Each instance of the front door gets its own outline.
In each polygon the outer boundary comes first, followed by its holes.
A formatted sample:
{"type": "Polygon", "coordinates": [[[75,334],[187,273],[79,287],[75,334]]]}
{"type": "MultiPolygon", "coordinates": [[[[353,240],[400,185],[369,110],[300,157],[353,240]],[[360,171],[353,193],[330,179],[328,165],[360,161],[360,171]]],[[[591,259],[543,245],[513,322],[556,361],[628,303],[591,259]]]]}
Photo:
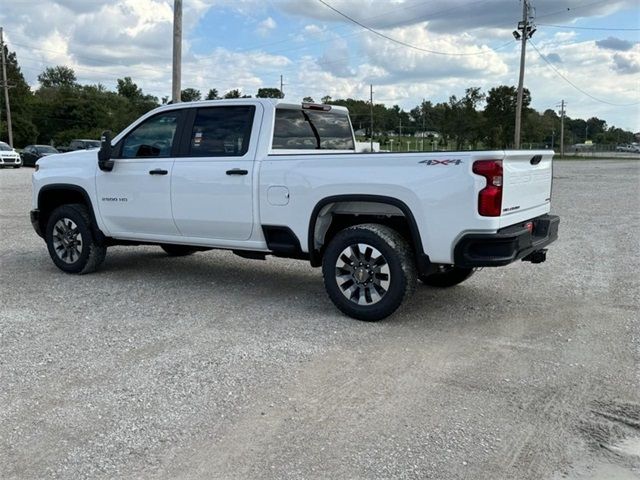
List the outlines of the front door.
{"type": "Polygon", "coordinates": [[[184,151],[174,162],[171,191],[174,220],[182,236],[226,240],[247,240],[251,236],[253,224],[253,177],[255,153],[262,114],[262,105],[235,105],[203,107],[191,111],[186,126],[191,135],[184,135],[189,141],[183,145],[184,151]]]}
{"type": "Polygon", "coordinates": [[[96,183],[99,211],[104,224],[110,235],[125,237],[131,234],[148,236],[179,235],[172,216],[170,190],[172,170],[177,149],[178,126],[183,115],[183,111],[170,111],[160,113],[142,121],[138,126],[119,142],[115,149],[113,170],[108,172],[99,170],[96,177],[96,183]]]}

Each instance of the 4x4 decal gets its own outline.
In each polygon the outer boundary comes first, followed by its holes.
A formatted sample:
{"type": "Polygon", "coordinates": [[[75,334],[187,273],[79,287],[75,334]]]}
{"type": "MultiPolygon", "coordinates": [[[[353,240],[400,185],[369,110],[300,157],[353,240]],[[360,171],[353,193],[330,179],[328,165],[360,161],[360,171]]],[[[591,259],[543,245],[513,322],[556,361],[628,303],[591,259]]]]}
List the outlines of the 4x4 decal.
{"type": "Polygon", "coordinates": [[[437,160],[433,160],[429,159],[431,160],[424,160],[418,163],[424,164],[429,166],[438,165],[446,165],[444,166],[453,165],[459,165],[463,162],[462,161],[461,159],[455,159],[437,160]]]}

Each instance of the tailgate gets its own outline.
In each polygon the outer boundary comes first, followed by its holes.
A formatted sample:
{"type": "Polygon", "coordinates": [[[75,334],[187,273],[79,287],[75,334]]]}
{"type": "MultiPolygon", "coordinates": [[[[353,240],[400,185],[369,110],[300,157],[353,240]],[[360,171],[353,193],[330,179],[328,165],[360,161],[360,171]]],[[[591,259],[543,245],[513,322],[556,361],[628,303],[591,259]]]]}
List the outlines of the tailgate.
{"type": "Polygon", "coordinates": [[[503,186],[502,213],[503,218],[512,216],[522,218],[523,214],[528,211],[535,216],[542,210],[548,212],[550,208],[552,180],[552,160],[554,151],[506,151],[503,163],[503,186]]]}

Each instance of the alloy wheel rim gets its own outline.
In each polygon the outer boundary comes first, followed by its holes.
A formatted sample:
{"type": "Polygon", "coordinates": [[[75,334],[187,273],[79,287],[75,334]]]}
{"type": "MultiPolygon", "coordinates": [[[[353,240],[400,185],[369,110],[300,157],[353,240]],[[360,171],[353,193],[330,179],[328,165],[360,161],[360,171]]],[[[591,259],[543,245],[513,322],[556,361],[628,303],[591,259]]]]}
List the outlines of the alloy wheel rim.
{"type": "Polygon", "coordinates": [[[336,262],[335,276],[337,284],[341,292],[347,299],[356,304],[366,306],[376,304],[387,294],[390,284],[391,277],[389,265],[386,259],[379,250],[372,246],[364,243],[358,243],[347,246],[340,254],[336,262]]]}
{"type": "Polygon", "coordinates": [[[53,244],[54,250],[59,259],[68,264],[76,262],[82,253],[83,245],[82,236],[76,223],[72,220],[65,217],[57,221],[53,228],[53,244]]]}

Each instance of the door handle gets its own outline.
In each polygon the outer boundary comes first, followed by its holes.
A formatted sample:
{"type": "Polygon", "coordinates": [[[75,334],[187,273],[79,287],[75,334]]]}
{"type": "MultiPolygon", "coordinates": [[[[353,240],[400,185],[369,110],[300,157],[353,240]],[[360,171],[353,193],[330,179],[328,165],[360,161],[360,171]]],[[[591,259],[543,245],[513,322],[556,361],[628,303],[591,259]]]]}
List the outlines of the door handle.
{"type": "Polygon", "coordinates": [[[168,171],[167,170],[156,168],[158,169],[151,170],[150,169],[149,174],[154,175],[167,175],[168,173],[168,171]]]}
{"type": "Polygon", "coordinates": [[[236,168],[235,169],[227,170],[226,173],[228,175],[246,175],[248,174],[248,170],[236,168]]]}

